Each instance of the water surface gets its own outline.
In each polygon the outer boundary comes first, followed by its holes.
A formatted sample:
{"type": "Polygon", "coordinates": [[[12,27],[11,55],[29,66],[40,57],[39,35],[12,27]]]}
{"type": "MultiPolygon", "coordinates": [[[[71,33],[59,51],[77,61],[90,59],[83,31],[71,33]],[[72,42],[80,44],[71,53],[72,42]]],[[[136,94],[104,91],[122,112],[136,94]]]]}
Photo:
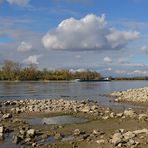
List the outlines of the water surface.
{"type": "Polygon", "coordinates": [[[36,118],[31,118],[27,119],[27,122],[32,125],[44,124],[51,125],[55,125],[53,124],[57,125],[70,124],[79,123],[83,123],[88,121],[88,120],[84,118],[76,117],[68,115],[62,115],[64,116],[59,116],[44,118],[34,117],[36,118]]]}
{"type": "Polygon", "coordinates": [[[130,106],[124,103],[119,103],[111,102],[110,103],[109,98],[101,96],[100,95],[108,93],[115,91],[119,91],[124,90],[135,88],[148,87],[148,81],[121,81],[101,82],[61,82],[58,81],[54,82],[0,82],[0,98],[1,100],[20,99],[48,99],[46,98],[57,99],[61,98],[72,99],[80,100],[87,99],[95,100],[97,101],[103,105],[111,107],[121,107],[125,108],[130,106]]]}

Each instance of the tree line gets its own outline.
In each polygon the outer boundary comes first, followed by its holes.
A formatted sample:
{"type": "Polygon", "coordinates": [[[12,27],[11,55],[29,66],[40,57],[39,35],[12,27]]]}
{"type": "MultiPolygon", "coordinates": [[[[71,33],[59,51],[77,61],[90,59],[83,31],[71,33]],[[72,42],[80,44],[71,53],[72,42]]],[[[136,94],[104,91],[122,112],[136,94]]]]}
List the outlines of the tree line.
{"type": "Polygon", "coordinates": [[[22,66],[20,63],[8,60],[6,60],[2,66],[0,70],[0,80],[4,80],[13,81],[18,80],[22,81],[37,80],[75,80],[73,79],[90,80],[95,79],[97,80],[101,78],[101,74],[95,71],[90,71],[90,70],[79,72],[72,72],[68,70],[64,69],[60,70],[49,70],[47,69],[39,70],[36,65],[32,64],[31,64],[26,67],[22,67],[22,66]]]}

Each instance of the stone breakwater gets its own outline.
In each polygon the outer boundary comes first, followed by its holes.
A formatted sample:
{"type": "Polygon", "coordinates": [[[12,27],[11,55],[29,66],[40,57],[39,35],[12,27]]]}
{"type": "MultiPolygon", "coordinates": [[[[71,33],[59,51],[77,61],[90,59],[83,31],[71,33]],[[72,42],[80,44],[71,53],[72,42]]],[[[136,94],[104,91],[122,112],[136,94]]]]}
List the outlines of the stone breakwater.
{"type": "Polygon", "coordinates": [[[130,89],[126,91],[113,92],[110,94],[109,95],[109,96],[114,97],[115,97],[115,101],[118,102],[122,101],[135,102],[144,103],[148,103],[148,87],[144,87],[146,88],[132,89],[130,89]]]}
{"type": "Polygon", "coordinates": [[[87,100],[81,101],[66,100],[62,99],[58,100],[47,99],[45,100],[23,100],[11,101],[7,101],[3,102],[3,105],[6,106],[14,106],[16,107],[11,107],[10,112],[14,113],[29,112],[46,112],[44,113],[53,112],[76,112],[74,113],[80,112],[89,113],[87,112],[94,114],[99,112],[97,111],[102,111],[100,110],[104,108],[102,108],[94,101],[87,100]]]}
{"type": "Polygon", "coordinates": [[[92,145],[93,148],[102,147],[127,147],[148,146],[148,113],[144,112],[138,113],[131,109],[116,112],[108,108],[103,108],[96,102],[88,100],[81,101],[65,100],[52,100],[24,100],[4,101],[0,102],[0,139],[4,141],[8,134],[12,133],[11,141],[15,144],[19,144],[19,146],[30,147],[49,147],[60,148],[63,146],[64,148],[69,147],[78,147],[82,148],[86,145],[92,145]],[[60,113],[69,114],[77,116],[84,116],[89,118],[90,122],[76,125],[65,125],[61,126],[57,125],[53,126],[47,125],[42,125],[38,126],[30,125],[24,118],[37,113],[45,113],[46,115],[52,113],[60,113]],[[48,142],[49,137],[52,137],[54,140],[53,144],[48,142]],[[134,126],[132,125],[134,122],[134,126]]]}

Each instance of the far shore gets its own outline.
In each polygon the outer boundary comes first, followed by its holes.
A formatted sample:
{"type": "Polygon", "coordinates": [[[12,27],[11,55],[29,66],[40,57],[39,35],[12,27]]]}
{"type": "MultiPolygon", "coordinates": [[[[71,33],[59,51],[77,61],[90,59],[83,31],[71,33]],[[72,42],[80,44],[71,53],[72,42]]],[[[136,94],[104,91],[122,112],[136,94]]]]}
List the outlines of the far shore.
{"type": "MultiPolygon", "coordinates": [[[[75,80],[22,80],[24,81],[20,80],[0,80],[0,82],[75,82],[75,80]]],[[[110,80],[113,81],[148,81],[148,80],[110,80]]],[[[97,81],[95,82],[96,81],[91,82],[93,81],[88,82],[90,81],[85,81],[89,83],[103,82],[103,81],[97,81]]],[[[105,82],[107,81],[104,81],[104,83],[105,82]]],[[[109,82],[110,82],[110,81],[109,80],[109,82]]],[[[83,83],[84,83],[84,82],[83,81],[83,83]]]]}

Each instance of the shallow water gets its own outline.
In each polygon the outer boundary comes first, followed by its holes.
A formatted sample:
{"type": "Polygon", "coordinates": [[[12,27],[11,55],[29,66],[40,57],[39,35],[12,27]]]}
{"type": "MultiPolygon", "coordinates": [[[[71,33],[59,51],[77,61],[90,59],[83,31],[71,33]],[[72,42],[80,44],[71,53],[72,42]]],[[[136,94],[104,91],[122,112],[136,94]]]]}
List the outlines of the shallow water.
{"type": "Polygon", "coordinates": [[[18,144],[14,144],[12,143],[12,139],[13,133],[8,133],[10,134],[6,133],[5,136],[4,140],[2,141],[0,141],[0,148],[20,148],[20,145],[18,144]]]}
{"type": "Polygon", "coordinates": [[[88,121],[87,119],[78,117],[74,117],[69,115],[62,115],[64,116],[59,116],[44,118],[40,118],[38,117],[26,119],[29,124],[34,125],[44,124],[51,125],[55,125],[53,124],[58,125],[68,124],[79,123],[83,123],[88,121]]]}
{"type": "Polygon", "coordinates": [[[1,100],[20,99],[48,99],[46,98],[57,99],[61,98],[68,99],[77,99],[75,100],[89,99],[98,101],[101,105],[113,108],[119,108],[126,109],[124,108],[134,107],[134,106],[124,103],[117,103],[110,101],[108,97],[99,96],[108,93],[115,91],[127,90],[127,89],[144,87],[148,87],[148,81],[121,81],[101,82],[61,82],[57,81],[53,82],[54,81],[50,82],[0,82],[0,98],[1,100]]]}

